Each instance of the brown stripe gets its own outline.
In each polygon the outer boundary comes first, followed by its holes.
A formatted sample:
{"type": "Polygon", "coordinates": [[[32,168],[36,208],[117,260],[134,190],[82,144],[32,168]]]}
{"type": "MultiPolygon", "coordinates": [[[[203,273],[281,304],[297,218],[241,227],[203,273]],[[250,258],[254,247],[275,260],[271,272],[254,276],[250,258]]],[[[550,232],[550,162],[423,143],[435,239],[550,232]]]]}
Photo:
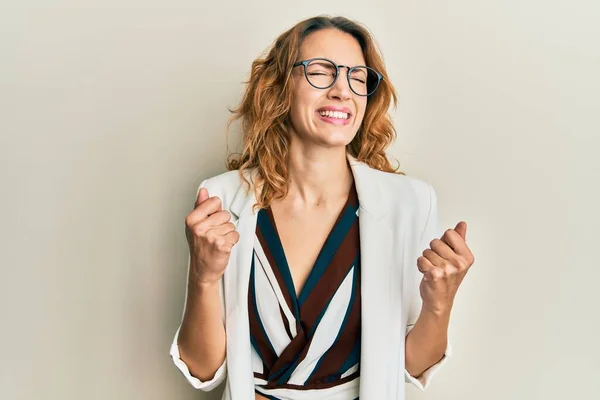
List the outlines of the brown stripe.
{"type": "Polygon", "coordinates": [[[260,374],[256,372],[254,372],[253,376],[256,378],[266,380],[267,378],[268,377],[264,374],[260,374]]]}
{"type": "Polygon", "coordinates": [[[279,308],[280,310],[280,314],[282,319],[283,325],[284,323],[285,330],[288,335],[289,339],[291,340],[293,339],[293,335],[292,334],[289,326],[289,322],[287,318],[284,313],[283,308],[282,310],[281,304],[279,308]]]}

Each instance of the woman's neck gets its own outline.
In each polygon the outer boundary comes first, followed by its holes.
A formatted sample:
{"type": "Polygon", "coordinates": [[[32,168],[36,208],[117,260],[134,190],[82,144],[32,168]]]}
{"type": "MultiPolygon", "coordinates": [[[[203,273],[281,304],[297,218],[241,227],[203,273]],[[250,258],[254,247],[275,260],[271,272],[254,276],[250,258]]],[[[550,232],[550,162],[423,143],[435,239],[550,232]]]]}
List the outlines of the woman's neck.
{"type": "Polygon", "coordinates": [[[315,151],[295,151],[291,148],[288,163],[288,183],[289,189],[285,201],[293,203],[298,207],[304,207],[323,206],[329,203],[336,203],[346,198],[353,182],[353,176],[347,160],[345,148],[329,149],[322,148],[315,151]]]}

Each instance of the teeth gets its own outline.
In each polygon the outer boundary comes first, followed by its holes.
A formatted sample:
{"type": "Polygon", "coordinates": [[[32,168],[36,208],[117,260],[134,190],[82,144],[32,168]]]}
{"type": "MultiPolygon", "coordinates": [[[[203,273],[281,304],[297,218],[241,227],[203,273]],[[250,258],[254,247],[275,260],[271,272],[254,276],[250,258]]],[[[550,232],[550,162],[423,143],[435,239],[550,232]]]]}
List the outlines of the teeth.
{"type": "Polygon", "coordinates": [[[325,117],[341,119],[348,119],[349,117],[348,113],[337,111],[320,111],[319,114],[325,117]]]}

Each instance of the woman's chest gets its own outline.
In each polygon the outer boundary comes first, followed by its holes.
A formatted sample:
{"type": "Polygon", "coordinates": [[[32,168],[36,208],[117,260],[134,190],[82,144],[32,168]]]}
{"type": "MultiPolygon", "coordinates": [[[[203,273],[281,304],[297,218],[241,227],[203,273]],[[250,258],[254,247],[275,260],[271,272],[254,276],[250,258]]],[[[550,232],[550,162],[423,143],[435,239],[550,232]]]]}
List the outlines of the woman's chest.
{"type": "MultiPolygon", "coordinates": [[[[295,295],[300,296],[306,281],[320,258],[326,257],[328,251],[337,251],[339,247],[344,245],[343,237],[348,235],[354,226],[358,227],[358,201],[354,186],[347,197],[328,207],[316,207],[309,209],[296,210],[282,203],[275,203],[261,212],[272,228],[272,238],[266,242],[277,243],[280,248],[283,264],[278,267],[288,269],[292,279],[295,295]],[[336,248],[332,248],[334,244],[336,248]]],[[[354,233],[358,234],[357,228],[354,233]]],[[[257,230],[261,229],[259,224],[257,230]]]]}
{"type": "Polygon", "coordinates": [[[277,213],[276,234],[281,244],[281,248],[286,260],[293,282],[296,296],[299,296],[311,271],[314,267],[315,263],[334,227],[338,217],[338,213],[313,212],[299,217],[290,216],[283,213],[277,213]]]}

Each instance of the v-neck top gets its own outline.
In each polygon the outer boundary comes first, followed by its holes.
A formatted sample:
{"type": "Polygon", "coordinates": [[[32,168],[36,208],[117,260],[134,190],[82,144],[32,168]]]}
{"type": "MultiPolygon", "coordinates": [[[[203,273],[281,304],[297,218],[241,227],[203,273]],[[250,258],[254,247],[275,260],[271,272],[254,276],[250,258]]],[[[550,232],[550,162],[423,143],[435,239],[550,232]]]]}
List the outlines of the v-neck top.
{"type": "Polygon", "coordinates": [[[353,183],[345,204],[326,240],[299,295],[297,295],[271,209],[266,207],[258,212],[248,294],[250,334],[255,391],[270,399],[352,400],[358,398],[359,389],[360,331],[361,320],[359,223],[358,212],[359,207],[356,189],[353,183]]]}

